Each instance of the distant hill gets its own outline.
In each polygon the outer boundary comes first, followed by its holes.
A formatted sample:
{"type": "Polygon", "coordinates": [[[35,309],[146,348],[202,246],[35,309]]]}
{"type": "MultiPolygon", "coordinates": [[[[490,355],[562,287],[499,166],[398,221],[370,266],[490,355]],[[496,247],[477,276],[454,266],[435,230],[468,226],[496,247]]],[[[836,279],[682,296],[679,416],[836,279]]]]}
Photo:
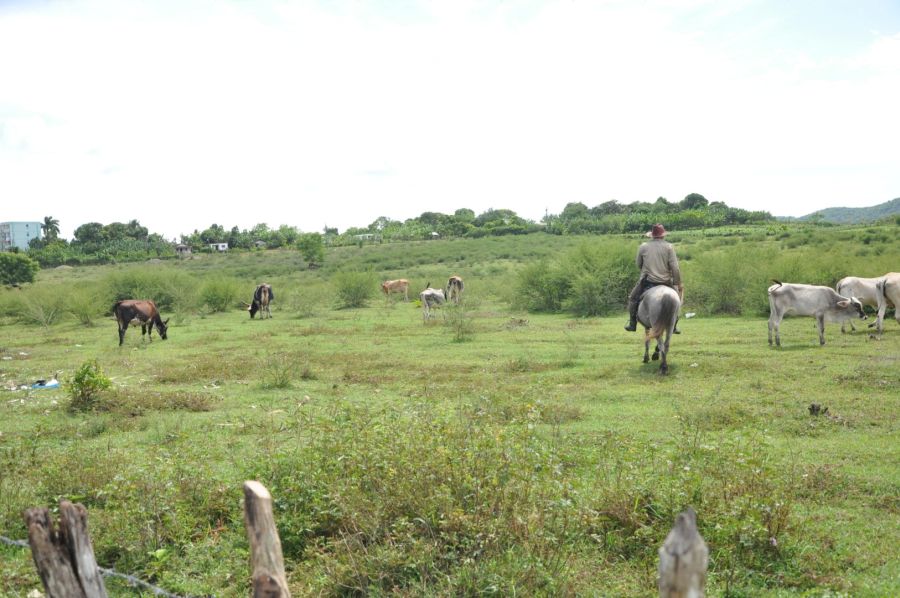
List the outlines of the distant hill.
{"type": "Polygon", "coordinates": [[[838,224],[863,224],[876,221],[893,216],[900,215],[900,198],[896,198],[890,201],[872,207],[856,208],[848,208],[840,207],[823,209],[795,219],[789,220],[806,221],[820,216],[823,221],[838,224]]]}

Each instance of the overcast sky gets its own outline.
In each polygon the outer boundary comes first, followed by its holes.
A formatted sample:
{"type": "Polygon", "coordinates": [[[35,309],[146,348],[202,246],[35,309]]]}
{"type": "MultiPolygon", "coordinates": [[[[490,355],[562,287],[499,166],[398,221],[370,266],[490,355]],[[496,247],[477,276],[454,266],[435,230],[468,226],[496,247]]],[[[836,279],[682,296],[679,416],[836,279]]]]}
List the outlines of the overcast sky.
{"type": "Polygon", "coordinates": [[[380,216],[403,220],[430,211],[507,208],[535,221],[575,200],[591,206],[607,201],[678,201],[692,191],[732,206],[797,216],[825,207],[875,205],[900,196],[900,8],[898,0],[693,0],[437,1],[114,0],[0,1],[0,221],[58,218],[65,238],[81,223],[135,220],[169,238],[209,226],[293,225],[304,231],[365,226],[380,216]]]}

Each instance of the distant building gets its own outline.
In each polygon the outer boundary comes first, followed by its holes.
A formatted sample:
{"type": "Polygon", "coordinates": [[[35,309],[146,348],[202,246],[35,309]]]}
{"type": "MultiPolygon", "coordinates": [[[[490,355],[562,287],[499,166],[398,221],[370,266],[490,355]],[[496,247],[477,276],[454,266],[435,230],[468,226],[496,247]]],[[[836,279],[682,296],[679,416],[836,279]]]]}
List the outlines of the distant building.
{"type": "Polygon", "coordinates": [[[228,243],[213,243],[209,244],[211,250],[222,252],[226,252],[228,249],[228,243]]]}
{"type": "Polygon", "coordinates": [[[14,247],[24,250],[28,249],[30,241],[35,238],[39,239],[42,238],[42,233],[41,222],[4,222],[0,224],[0,251],[7,251],[14,247]]]}
{"type": "Polygon", "coordinates": [[[176,255],[182,258],[187,258],[192,256],[192,250],[191,245],[179,244],[175,246],[176,255]]]}

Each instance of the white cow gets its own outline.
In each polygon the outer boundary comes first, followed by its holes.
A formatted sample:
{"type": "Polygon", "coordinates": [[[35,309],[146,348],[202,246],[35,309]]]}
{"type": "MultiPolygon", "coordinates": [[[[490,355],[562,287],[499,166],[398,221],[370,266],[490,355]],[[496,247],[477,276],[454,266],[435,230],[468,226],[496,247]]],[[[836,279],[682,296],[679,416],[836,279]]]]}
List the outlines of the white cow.
{"type": "MultiPolygon", "coordinates": [[[[880,314],[875,323],[868,326],[876,326],[880,335],[882,331],[882,319],[884,311],[884,278],[862,278],[850,276],[840,279],[835,288],[836,292],[843,297],[854,297],[860,301],[863,306],[867,305],[873,308],[880,314]]],[[[845,319],[841,324],[841,332],[844,333],[847,322],[845,319]]],[[[856,330],[854,323],[851,319],[849,323],[852,330],[856,330]]]]}
{"type": "Polygon", "coordinates": [[[774,329],[776,346],[781,346],[780,335],[780,323],[786,314],[816,317],[820,345],[825,345],[824,324],[826,317],[830,320],[844,320],[856,317],[866,319],[862,304],[855,298],[842,296],[829,287],[801,284],[782,283],[778,281],[772,281],[776,283],[768,288],[770,315],[768,322],[768,343],[772,346],[772,334],[774,329]]]}
{"type": "Polygon", "coordinates": [[[426,289],[421,292],[420,295],[423,311],[423,319],[426,320],[432,317],[432,310],[443,305],[445,301],[444,289],[440,289],[430,288],[430,282],[426,289]]]}
{"type": "Polygon", "coordinates": [[[878,322],[881,322],[887,307],[893,306],[895,310],[895,318],[899,324],[900,322],[900,293],[900,273],[896,272],[884,274],[883,278],[884,282],[883,289],[884,302],[878,313],[878,322]]]}

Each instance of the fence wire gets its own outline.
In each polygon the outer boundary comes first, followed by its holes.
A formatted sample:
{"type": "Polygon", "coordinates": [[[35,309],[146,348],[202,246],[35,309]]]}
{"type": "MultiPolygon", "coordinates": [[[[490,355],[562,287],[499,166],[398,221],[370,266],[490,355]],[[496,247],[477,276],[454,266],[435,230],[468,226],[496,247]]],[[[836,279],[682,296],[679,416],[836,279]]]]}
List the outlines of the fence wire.
{"type": "MultiPolygon", "coordinates": [[[[161,596],[165,598],[191,598],[171,593],[166,590],[153,585],[138,578],[132,575],[121,573],[113,569],[101,567],[98,564],[98,569],[104,577],[112,577],[122,579],[128,582],[130,586],[137,587],[151,592],[157,596],[161,596]]],[[[27,548],[31,548],[27,540],[16,540],[0,535],[0,543],[12,546],[27,548]]]]}

